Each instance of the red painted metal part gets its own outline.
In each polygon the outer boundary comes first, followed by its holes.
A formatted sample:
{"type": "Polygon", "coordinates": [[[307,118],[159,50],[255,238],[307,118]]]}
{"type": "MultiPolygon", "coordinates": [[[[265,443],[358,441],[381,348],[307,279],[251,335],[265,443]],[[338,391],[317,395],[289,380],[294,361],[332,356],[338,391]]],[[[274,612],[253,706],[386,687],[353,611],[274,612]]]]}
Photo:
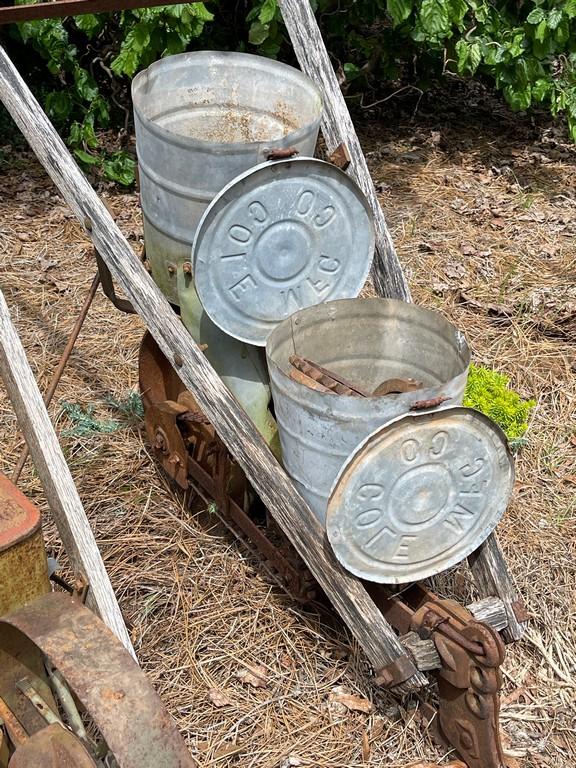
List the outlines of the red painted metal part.
{"type": "Polygon", "coordinates": [[[97,726],[121,768],[195,768],[196,764],[163,704],[144,674],[119,641],[91,611],[64,593],[53,593],[44,596],[8,615],[0,618],[0,642],[7,629],[16,630],[33,642],[61,672],[69,686],[97,726]]]}
{"type": "Polygon", "coordinates": [[[32,535],[39,530],[41,523],[41,517],[39,509],[23,495],[11,482],[8,478],[0,474],[0,552],[14,546],[32,535]]]}

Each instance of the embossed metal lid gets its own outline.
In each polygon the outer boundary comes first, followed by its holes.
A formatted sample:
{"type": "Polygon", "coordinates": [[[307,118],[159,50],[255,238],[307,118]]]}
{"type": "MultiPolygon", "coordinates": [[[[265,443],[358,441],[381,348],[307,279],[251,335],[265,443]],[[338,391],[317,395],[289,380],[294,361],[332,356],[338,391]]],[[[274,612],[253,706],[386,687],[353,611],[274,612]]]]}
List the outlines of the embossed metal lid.
{"type": "Polygon", "coordinates": [[[514,466],[505,436],[498,426],[481,413],[464,407],[456,407],[419,415],[407,415],[391,421],[371,434],[351,455],[337,477],[329,499],[326,522],[328,538],[338,559],[346,569],[358,576],[379,583],[400,584],[424,579],[445,570],[461,561],[474,551],[493,530],[506,509],[514,482],[514,466]]]}
{"type": "Polygon", "coordinates": [[[371,211],[363,193],[345,173],[333,165],[316,159],[304,158],[262,164],[239,176],[220,192],[207,209],[198,227],[192,250],[196,289],[205,310],[216,325],[234,338],[263,347],[268,335],[277,324],[297,310],[329,300],[357,297],[368,275],[374,250],[374,229],[371,211]]]}

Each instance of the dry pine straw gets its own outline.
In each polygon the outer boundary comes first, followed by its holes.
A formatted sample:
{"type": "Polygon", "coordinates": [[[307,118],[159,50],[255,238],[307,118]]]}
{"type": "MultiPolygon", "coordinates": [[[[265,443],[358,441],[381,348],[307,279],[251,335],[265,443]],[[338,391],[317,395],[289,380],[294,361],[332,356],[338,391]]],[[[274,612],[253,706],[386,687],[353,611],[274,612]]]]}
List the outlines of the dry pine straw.
{"type": "MultiPolygon", "coordinates": [[[[526,640],[507,651],[502,713],[506,748],[528,766],[572,766],[576,756],[575,709],[576,664],[575,607],[575,355],[574,238],[575,228],[574,151],[564,145],[555,129],[534,129],[487,115],[468,129],[465,121],[422,115],[414,123],[369,125],[362,136],[401,259],[407,270],[416,301],[441,311],[465,331],[478,361],[509,373],[517,390],[538,399],[526,445],[518,456],[515,495],[500,529],[501,539],[533,619],[526,640]]],[[[364,656],[344,629],[312,608],[302,608],[274,584],[256,557],[224,531],[212,514],[187,512],[165,486],[151,460],[139,425],[123,421],[120,430],[61,439],[127,620],[141,663],[186,737],[200,766],[399,766],[443,757],[420,725],[417,698],[399,702],[372,686],[364,656]],[[333,699],[342,690],[373,701],[373,713],[350,711],[333,699]]],[[[29,153],[12,151],[12,169],[4,171],[0,193],[1,284],[41,386],[45,388],[95,269],[90,249],[69,212],[29,153]]],[[[137,318],[120,315],[98,294],[51,410],[59,430],[72,426],[61,412],[62,401],[94,406],[99,419],[119,418],[106,405],[107,396],[122,398],[137,387],[137,351],[143,328],[137,318]]],[[[136,196],[107,193],[120,226],[137,248],[142,232],[136,196]]],[[[2,470],[10,475],[21,445],[10,405],[1,391],[2,470]]],[[[45,511],[47,541],[64,561],[37,479],[28,464],[20,485],[45,511]]],[[[462,569],[444,580],[445,589],[466,600],[472,594],[468,573],[462,569]]]]}

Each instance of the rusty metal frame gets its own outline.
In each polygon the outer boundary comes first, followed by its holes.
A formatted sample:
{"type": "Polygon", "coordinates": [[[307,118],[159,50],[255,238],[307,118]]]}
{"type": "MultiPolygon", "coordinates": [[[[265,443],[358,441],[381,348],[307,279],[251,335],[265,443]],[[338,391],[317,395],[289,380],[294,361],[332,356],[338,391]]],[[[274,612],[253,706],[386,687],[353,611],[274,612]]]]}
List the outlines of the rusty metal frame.
{"type": "MultiPolygon", "coordinates": [[[[56,0],[52,2],[46,2],[0,7],[0,25],[20,22],[79,15],[105,13],[140,8],[179,4],[180,0],[56,0]]],[[[202,0],[187,0],[194,3],[202,0]]]]}
{"type": "MultiPolygon", "coordinates": [[[[393,594],[383,585],[365,582],[365,587],[385,619],[401,635],[415,633],[434,644],[442,666],[433,673],[438,682],[439,698],[438,710],[425,706],[425,714],[435,722],[437,739],[455,749],[471,768],[501,768],[503,758],[498,719],[501,678],[499,669],[504,657],[504,644],[498,632],[479,622],[465,609],[452,601],[444,600],[418,582],[409,586],[399,594],[393,594]]],[[[234,463],[217,434],[162,354],[152,337],[148,333],[143,340],[140,352],[140,383],[144,401],[146,428],[157,458],[166,472],[185,490],[196,482],[207,495],[214,499],[224,520],[235,534],[238,528],[274,567],[290,592],[297,597],[303,598],[302,585],[312,586],[305,565],[287,561],[283,549],[251,517],[249,507],[241,502],[243,483],[233,482],[234,463]]],[[[394,689],[413,674],[414,657],[408,651],[383,669],[376,670],[376,683],[387,689],[394,689]]],[[[304,371],[308,374],[312,364],[304,360],[304,371]]]]}

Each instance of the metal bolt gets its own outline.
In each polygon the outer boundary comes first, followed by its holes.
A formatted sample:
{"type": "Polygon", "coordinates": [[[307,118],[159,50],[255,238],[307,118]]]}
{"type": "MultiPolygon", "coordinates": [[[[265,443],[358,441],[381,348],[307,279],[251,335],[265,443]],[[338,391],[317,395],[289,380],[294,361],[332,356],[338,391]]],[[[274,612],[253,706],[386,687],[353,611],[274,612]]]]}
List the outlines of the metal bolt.
{"type": "Polygon", "coordinates": [[[186,274],[192,274],[192,264],[189,262],[184,262],[182,266],[183,272],[186,274]]]}
{"type": "Polygon", "coordinates": [[[155,435],[154,447],[158,450],[163,452],[167,451],[165,438],[161,430],[158,430],[155,435]]]}
{"type": "Polygon", "coordinates": [[[382,669],[377,672],[376,683],[384,687],[388,687],[391,683],[393,679],[392,675],[387,669],[382,669]]]}
{"type": "Polygon", "coordinates": [[[173,275],[176,273],[177,269],[175,265],[171,263],[170,262],[167,266],[168,273],[171,275],[173,275]]]}

